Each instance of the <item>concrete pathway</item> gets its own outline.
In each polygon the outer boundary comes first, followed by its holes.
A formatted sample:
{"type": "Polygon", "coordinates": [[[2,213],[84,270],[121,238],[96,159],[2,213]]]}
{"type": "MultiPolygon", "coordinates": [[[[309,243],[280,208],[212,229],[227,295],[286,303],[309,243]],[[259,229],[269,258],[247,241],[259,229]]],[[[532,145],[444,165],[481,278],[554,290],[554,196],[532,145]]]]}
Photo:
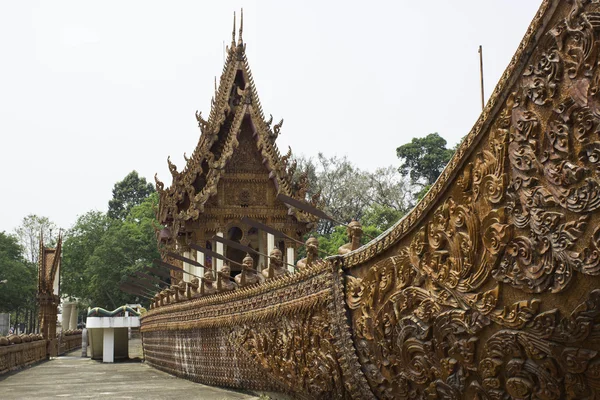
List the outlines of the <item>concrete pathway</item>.
{"type": "Polygon", "coordinates": [[[257,397],[239,392],[208,386],[177,378],[139,362],[119,362],[112,364],[107,364],[80,357],[81,349],[63,356],[8,375],[0,377],[0,398],[4,400],[15,399],[59,399],[63,398],[80,399],[212,399],[218,400],[239,399],[259,399],[257,397]]]}

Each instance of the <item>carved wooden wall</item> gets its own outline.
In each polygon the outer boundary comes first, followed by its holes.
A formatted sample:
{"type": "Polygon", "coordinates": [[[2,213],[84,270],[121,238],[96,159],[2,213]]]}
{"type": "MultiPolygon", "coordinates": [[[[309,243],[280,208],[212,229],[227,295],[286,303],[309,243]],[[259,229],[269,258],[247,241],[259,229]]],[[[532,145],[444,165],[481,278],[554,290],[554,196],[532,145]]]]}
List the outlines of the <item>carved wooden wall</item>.
{"type": "Polygon", "coordinates": [[[599,68],[600,2],[581,0],[543,2],[526,35],[477,123],[427,196],[414,210],[381,237],[344,257],[330,259],[306,271],[249,288],[153,309],[141,319],[147,362],[184,377],[211,384],[292,393],[299,398],[415,399],[424,398],[536,399],[597,398],[600,385],[600,72],[599,68]]]}
{"type": "Polygon", "coordinates": [[[528,33],[481,118],[426,201],[379,242],[348,256],[347,303],[352,311],[353,337],[362,367],[374,393],[380,398],[578,398],[594,398],[600,386],[599,342],[600,294],[599,209],[600,113],[598,47],[600,24],[600,4],[586,1],[560,2],[544,2],[528,33]]]}

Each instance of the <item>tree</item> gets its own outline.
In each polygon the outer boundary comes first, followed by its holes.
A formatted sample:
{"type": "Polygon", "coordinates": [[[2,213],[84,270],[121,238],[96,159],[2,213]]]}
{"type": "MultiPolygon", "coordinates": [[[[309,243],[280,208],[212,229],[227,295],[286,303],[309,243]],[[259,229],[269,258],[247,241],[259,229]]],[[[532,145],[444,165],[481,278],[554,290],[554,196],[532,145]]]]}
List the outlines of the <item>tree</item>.
{"type": "Polygon", "coordinates": [[[63,253],[61,267],[61,291],[73,297],[84,298],[88,298],[89,281],[86,272],[89,261],[95,250],[101,243],[104,236],[108,230],[111,223],[116,223],[116,221],[112,220],[104,213],[97,211],[91,211],[78,217],[72,228],[68,230],[66,237],[63,243],[63,253]]]}
{"type": "MultiPolygon", "coordinates": [[[[321,191],[321,206],[323,210],[337,220],[343,222],[348,222],[353,219],[362,220],[367,214],[376,219],[375,214],[387,213],[387,217],[379,218],[379,224],[388,225],[386,221],[394,216],[402,216],[412,205],[412,198],[409,183],[398,172],[393,166],[378,169],[373,172],[361,170],[346,157],[326,157],[320,152],[316,160],[306,158],[301,156],[296,158],[298,166],[293,179],[298,179],[302,173],[308,173],[309,180],[308,197],[321,191]]],[[[333,234],[335,223],[323,219],[319,224],[317,232],[324,235],[333,234]]]]}
{"type": "Polygon", "coordinates": [[[447,141],[436,133],[432,133],[423,138],[413,138],[411,142],[397,148],[397,155],[403,162],[398,171],[404,176],[410,174],[411,181],[415,184],[430,185],[434,183],[454,153],[454,150],[446,148],[447,141]]]}
{"type": "Polygon", "coordinates": [[[63,245],[64,292],[70,296],[77,297],[89,305],[112,309],[124,304],[139,301],[136,297],[123,292],[119,287],[133,272],[141,270],[155,259],[160,258],[154,228],[157,224],[153,209],[158,201],[158,194],[154,193],[145,199],[139,205],[133,206],[123,220],[111,218],[100,212],[90,212],[79,218],[71,230],[63,245]]]}
{"type": "Polygon", "coordinates": [[[46,217],[33,214],[30,214],[24,218],[20,226],[16,228],[15,232],[24,251],[24,256],[32,263],[37,265],[40,251],[40,234],[42,234],[46,246],[50,246],[54,244],[58,233],[56,225],[46,217]]]}
{"type": "Polygon", "coordinates": [[[398,210],[394,208],[377,204],[373,204],[365,213],[361,223],[365,226],[375,227],[379,231],[378,234],[386,230],[393,225],[405,214],[405,210],[398,210]]]}
{"type": "Polygon", "coordinates": [[[0,232],[0,281],[6,280],[6,283],[0,283],[0,311],[5,312],[15,311],[27,307],[32,297],[35,297],[36,283],[36,272],[34,266],[25,259],[17,237],[0,232]]]}
{"type": "Polygon", "coordinates": [[[113,197],[109,202],[108,215],[110,218],[124,220],[129,212],[134,206],[138,205],[151,194],[155,192],[154,186],[150,183],[147,182],[145,178],[139,176],[137,172],[134,170],[127,175],[123,180],[116,183],[112,191],[113,197]]]}
{"type": "Polygon", "coordinates": [[[24,258],[21,246],[19,244],[19,239],[15,236],[0,232],[0,281],[6,281],[0,284],[0,312],[9,312],[14,325],[24,321],[26,324],[24,329],[28,332],[33,332],[35,329],[37,313],[36,310],[36,265],[29,262],[24,258]]]}

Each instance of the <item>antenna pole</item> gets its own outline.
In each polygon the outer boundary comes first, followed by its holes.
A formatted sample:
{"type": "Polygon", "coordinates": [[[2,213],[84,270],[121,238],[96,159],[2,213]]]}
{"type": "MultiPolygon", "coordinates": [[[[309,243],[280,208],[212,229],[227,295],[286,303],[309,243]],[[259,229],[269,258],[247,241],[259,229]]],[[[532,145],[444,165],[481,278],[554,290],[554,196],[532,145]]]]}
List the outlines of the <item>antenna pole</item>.
{"type": "Polygon", "coordinates": [[[480,75],[481,95],[481,100],[482,110],[483,110],[485,106],[484,97],[484,88],[483,67],[483,55],[482,46],[480,45],[478,50],[479,54],[480,62],[480,75]]]}

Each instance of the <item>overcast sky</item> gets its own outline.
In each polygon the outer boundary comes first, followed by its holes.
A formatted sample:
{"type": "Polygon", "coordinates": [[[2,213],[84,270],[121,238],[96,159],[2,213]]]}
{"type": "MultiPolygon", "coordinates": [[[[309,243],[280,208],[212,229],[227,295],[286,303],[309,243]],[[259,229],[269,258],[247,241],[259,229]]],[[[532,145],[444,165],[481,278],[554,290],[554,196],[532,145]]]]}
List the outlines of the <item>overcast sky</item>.
{"type": "Polygon", "coordinates": [[[0,171],[1,185],[0,230],[12,231],[30,213],[47,216],[63,228],[70,228],[77,216],[93,209],[105,211],[114,184],[134,169],[152,182],[155,171],[169,185],[170,177],[166,162],[168,154],[180,169],[184,166],[183,153],[191,154],[200,136],[194,114],[197,109],[208,115],[215,77],[220,75],[223,64],[223,44],[231,42],[232,12],[244,7],[244,37],[249,61],[265,114],[286,119],[277,144],[283,153],[289,145],[296,154],[346,155],[361,168],[372,170],[380,166],[399,165],[394,149],[416,137],[438,131],[452,146],[470,130],[480,112],[478,45],[483,44],[486,96],[490,93],[516,50],[541,0],[405,1],[93,1],[0,1],[0,171]]]}

